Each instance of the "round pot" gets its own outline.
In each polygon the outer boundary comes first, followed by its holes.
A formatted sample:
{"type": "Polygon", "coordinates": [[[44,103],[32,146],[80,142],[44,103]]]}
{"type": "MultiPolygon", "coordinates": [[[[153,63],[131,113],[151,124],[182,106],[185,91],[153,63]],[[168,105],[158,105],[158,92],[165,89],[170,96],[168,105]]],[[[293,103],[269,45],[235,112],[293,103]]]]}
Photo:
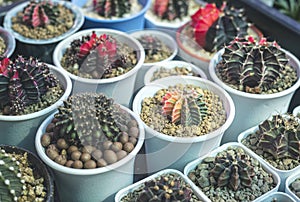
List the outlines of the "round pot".
{"type": "MultiPolygon", "coordinates": [[[[259,163],[265,171],[272,174],[273,179],[276,186],[274,188],[255,199],[253,202],[258,202],[263,201],[265,200],[261,200],[266,196],[273,195],[278,190],[280,182],[280,178],[277,173],[272,170],[269,166],[259,159],[257,157],[257,155],[252,152],[242,144],[234,142],[229,142],[215,149],[208,154],[205,155],[197,159],[190,162],[185,166],[184,171],[184,175],[188,176],[188,175],[191,171],[196,169],[197,165],[201,163],[206,157],[213,157],[217,156],[218,153],[226,150],[230,147],[236,148],[240,148],[244,150],[246,154],[255,159],[257,159],[259,163]]],[[[204,194],[205,196],[204,201],[206,201],[211,202],[211,201],[205,193],[204,194]]],[[[197,186],[197,185],[193,183],[198,191],[199,192],[203,191],[197,186]]]]}
{"type": "Polygon", "coordinates": [[[270,115],[274,114],[283,113],[287,112],[289,104],[295,91],[299,88],[300,84],[300,63],[298,59],[291,53],[287,51],[283,50],[286,54],[289,59],[289,63],[292,67],[296,69],[297,73],[298,79],[294,85],[288,89],[281,92],[270,94],[256,94],[248,93],[236,90],[230,87],[226,84],[216,75],[215,68],[216,65],[221,59],[224,49],[223,49],[216,53],[210,62],[209,67],[209,74],[213,81],[228,92],[232,98],[235,104],[236,108],[236,115],[235,119],[232,124],[229,128],[224,135],[222,142],[223,143],[231,141],[236,141],[239,134],[243,131],[253,126],[257,125],[261,122],[267,119],[270,115]]]}
{"type": "Polygon", "coordinates": [[[133,151],[124,158],[115,163],[102,168],[88,169],[76,169],[63,166],[53,161],[46,155],[45,150],[41,144],[41,138],[44,133],[47,126],[53,118],[55,113],[51,114],[40,126],[36,134],[35,143],[36,149],[39,156],[45,164],[51,168],[54,174],[54,178],[61,201],[87,201],[91,202],[96,201],[111,201],[117,191],[133,183],[134,167],[134,162],[138,153],[144,142],[144,130],[142,124],[134,113],[125,107],[120,106],[125,110],[137,121],[140,133],[139,136],[138,141],[133,151]]]}
{"type": "Polygon", "coordinates": [[[130,34],[132,36],[137,39],[142,36],[145,35],[151,35],[156,37],[160,40],[170,48],[172,53],[169,57],[163,60],[157,62],[149,63],[144,63],[140,69],[139,70],[136,77],[134,90],[135,92],[146,84],[144,82],[144,77],[146,72],[149,68],[162,62],[169,61],[173,59],[174,59],[177,54],[178,50],[176,42],[172,37],[165,33],[160,31],[154,30],[140,30],[142,31],[137,31],[130,34]]]}
{"type": "Polygon", "coordinates": [[[55,197],[54,188],[54,182],[51,174],[46,166],[35,154],[30,151],[20,147],[8,145],[4,145],[0,144],[0,148],[5,150],[8,153],[13,153],[21,155],[23,155],[27,152],[27,159],[30,167],[32,168],[34,177],[41,178],[41,176],[44,180],[43,184],[47,192],[45,199],[46,202],[50,202],[54,201],[55,197]]]}
{"type": "Polygon", "coordinates": [[[58,42],[71,35],[78,31],[84,23],[84,16],[80,8],[70,2],[66,1],[52,0],[52,2],[61,4],[72,11],[75,15],[74,23],[71,29],[61,35],[54,38],[46,39],[34,39],[25,37],[20,34],[12,29],[12,17],[16,16],[18,12],[22,11],[29,3],[30,1],[25,2],[14,7],[8,11],[4,19],[3,25],[5,29],[12,33],[17,40],[18,44],[17,45],[19,54],[26,56],[33,56],[37,57],[41,60],[48,63],[52,63],[52,57],[53,51],[58,42]]]}
{"type": "Polygon", "coordinates": [[[223,103],[227,116],[226,122],[219,128],[207,134],[197,137],[174,137],[156,131],[144,123],[145,133],[146,133],[145,146],[145,150],[148,173],[152,173],[162,169],[169,168],[183,170],[186,163],[211,151],[215,148],[219,146],[223,135],[232,122],[235,114],[235,108],[232,100],[226,92],[215,84],[206,79],[190,76],[171,76],[173,77],[168,77],[157,80],[143,87],[136,95],[133,102],[133,111],[137,114],[141,113],[142,102],[145,97],[152,97],[159,90],[175,84],[192,84],[200,87],[203,89],[207,89],[218,95],[223,103]]]}
{"type": "Polygon", "coordinates": [[[290,196],[296,201],[299,201],[300,199],[293,191],[289,188],[290,184],[300,177],[300,172],[298,172],[300,171],[296,172],[293,174],[289,176],[288,177],[285,182],[285,193],[286,193],[290,196]]]}
{"type": "Polygon", "coordinates": [[[198,67],[190,63],[178,60],[174,60],[170,61],[167,61],[151,67],[147,70],[144,77],[144,81],[145,85],[147,85],[152,82],[153,74],[162,67],[164,68],[171,69],[177,67],[184,67],[191,71],[200,77],[200,78],[207,79],[207,77],[205,73],[198,67]]]}
{"type": "MultiPolygon", "coordinates": [[[[136,30],[140,30],[144,28],[144,20],[145,22],[144,16],[146,12],[149,8],[151,3],[151,0],[138,0],[138,2],[142,5],[142,9],[139,12],[132,15],[128,17],[113,19],[106,19],[94,18],[89,16],[85,14],[85,22],[83,26],[83,29],[94,28],[107,28],[114,29],[127,32],[130,31],[136,30]]],[[[89,1],[87,0],[71,0],[72,3],[80,7],[82,7],[89,1]]]]}
{"type": "Polygon", "coordinates": [[[66,75],[70,77],[73,83],[73,93],[84,92],[99,92],[103,93],[107,96],[113,98],[116,102],[125,106],[129,106],[131,102],[132,94],[133,96],[134,85],[135,79],[138,71],[141,67],[144,61],[145,57],[144,49],[138,41],[129,35],[123,32],[115,30],[109,29],[88,29],[76,33],[60,42],[56,47],[53,54],[53,60],[55,65],[64,71],[66,75]],[[67,48],[74,39],[80,39],[84,35],[91,34],[93,30],[97,35],[105,33],[116,37],[120,41],[127,44],[135,50],[137,51],[137,58],[138,62],[134,68],[124,74],[113,78],[103,79],[90,79],[77,76],[67,71],[62,67],[60,62],[63,55],[67,48]]]}
{"type": "Polygon", "coordinates": [[[16,42],[14,36],[8,31],[2,27],[0,27],[0,37],[5,41],[6,49],[4,53],[2,54],[7,57],[13,56],[12,55],[14,51],[16,46],[16,42]]]}
{"type": "Polygon", "coordinates": [[[298,116],[299,118],[300,114],[300,106],[298,106],[294,108],[292,112],[294,116],[298,116]]]}
{"type": "MultiPolygon", "coordinates": [[[[193,36],[189,36],[183,33],[187,28],[191,26],[189,21],[180,27],[179,27],[176,33],[176,41],[178,45],[178,56],[182,58],[184,60],[188,62],[190,62],[201,68],[206,74],[210,80],[211,80],[208,68],[209,68],[209,64],[211,59],[213,58],[216,53],[211,53],[207,51],[206,51],[194,40],[193,36]]],[[[250,30],[247,32],[256,38],[262,38],[262,34],[256,27],[252,26],[248,29],[250,30]]]]}
{"type": "Polygon", "coordinates": [[[58,106],[62,104],[65,99],[70,95],[72,87],[72,83],[69,77],[68,77],[58,68],[49,64],[50,71],[57,77],[58,81],[59,80],[65,91],[61,98],[54,104],[42,110],[30,114],[15,116],[0,115],[0,129],[1,127],[0,136],[0,142],[3,144],[20,146],[21,147],[29,150],[35,153],[35,149],[34,142],[36,132],[39,126],[45,118],[49,116],[58,106]]]}
{"type": "Polygon", "coordinates": [[[29,1],[27,0],[19,0],[17,1],[16,1],[8,3],[3,3],[1,7],[0,8],[0,23],[2,26],[4,18],[7,12],[12,8],[26,1],[29,1]]]}

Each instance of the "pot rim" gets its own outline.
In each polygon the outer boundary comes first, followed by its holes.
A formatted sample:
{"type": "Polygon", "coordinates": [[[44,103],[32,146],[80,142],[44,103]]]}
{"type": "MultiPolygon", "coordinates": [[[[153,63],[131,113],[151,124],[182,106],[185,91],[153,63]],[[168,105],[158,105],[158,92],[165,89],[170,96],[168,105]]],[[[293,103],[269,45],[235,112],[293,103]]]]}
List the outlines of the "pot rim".
{"type": "Polygon", "coordinates": [[[21,121],[33,119],[37,117],[39,117],[48,113],[52,111],[64,102],[62,101],[67,98],[71,93],[72,88],[72,84],[71,80],[68,76],[64,74],[64,72],[60,70],[60,69],[53,65],[45,63],[49,68],[51,73],[52,72],[54,75],[59,74],[61,75],[64,81],[62,81],[58,82],[62,85],[64,85],[62,83],[66,82],[66,86],[64,86],[64,92],[60,98],[59,100],[58,100],[54,103],[46,108],[36,112],[28,114],[22,115],[11,116],[7,115],[0,115],[0,121],[16,122],[21,121]]]}
{"type": "Polygon", "coordinates": [[[2,38],[3,38],[6,45],[6,49],[4,53],[3,54],[4,56],[9,57],[12,55],[16,47],[16,43],[15,38],[12,33],[8,31],[1,26],[0,27],[0,34],[2,38]]]}
{"type": "Polygon", "coordinates": [[[57,111],[53,113],[44,120],[38,129],[36,134],[35,141],[35,147],[38,155],[42,160],[43,162],[56,171],[67,174],[72,175],[76,175],[80,176],[87,175],[94,175],[104,173],[110,171],[114,171],[112,170],[118,171],[118,168],[120,168],[133,159],[134,159],[140,150],[144,142],[145,136],[145,134],[143,126],[141,122],[138,118],[136,114],[134,113],[128,108],[124,106],[120,105],[122,109],[126,110],[138,123],[139,129],[139,137],[137,143],[134,148],[127,156],[113,164],[104,167],[92,169],[80,169],[70,168],[60,165],[52,160],[47,156],[41,143],[40,139],[43,134],[48,123],[52,120],[53,116],[57,113],[57,111]]]}
{"type": "Polygon", "coordinates": [[[145,59],[145,55],[144,50],[140,42],[128,34],[124,32],[112,29],[104,28],[90,28],[92,29],[88,29],[82,30],[70,36],[58,43],[54,50],[53,55],[53,63],[72,79],[72,80],[77,81],[84,83],[91,84],[100,84],[113,83],[124,79],[127,78],[132,75],[139,70],[142,66],[145,59]],[[121,75],[116,77],[104,79],[90,79],[77,76],[69,72],[64,68],[62,67],[58,57],[61,52],[64,52],[67,47],[69,47],[69,43],[75,39],[80,38],[84,35],[89,34],[92,32],[93,30],[97,33],[102,33],[111,34],[125,38],[133,42],[137,49],[139,57],[138,59],[138,63],[129,71],[124,74],[121,75]]]}
{"type": "Polygon", "coordinates": [[[203,142],[217,137],[225,132],[229,127],[234,120],[235,112],[235,108],[234,103],[232,99],[228,93],[223,89],[211,81],[206,79],[192,76],[171,76],[156,80],[152,83],[150,83],[141,88],[134,98],[132,107],[134,112],[137,114],[140,114],[138,107],[141,103],[143,98],[143,93],[148,91],[149,88],[156,88],[157,90],[168,87],[168,85],[161,84],[158,82],[165,81],[169,81],[167,80],[176,81],[172,84],[180,83],[180,80],[184,79],[186,81],[196,81],[205,84],[205,86],[209,86],[215,90],[219,92],[214,94],[221,95],[218,93],[224,94],[223,104],[224,106],[224,102],[227,102],[229,107],[226,120],[224,124],[215,130],[211,132],[201,136],[197,137],[176,137],[164,134],[156,131],[147,125],[141,120],[143,124],[145,129],[149,131],[156,137],[164,140],[170,142],[180,143],[184,144],[188,143],[203,142]]]}

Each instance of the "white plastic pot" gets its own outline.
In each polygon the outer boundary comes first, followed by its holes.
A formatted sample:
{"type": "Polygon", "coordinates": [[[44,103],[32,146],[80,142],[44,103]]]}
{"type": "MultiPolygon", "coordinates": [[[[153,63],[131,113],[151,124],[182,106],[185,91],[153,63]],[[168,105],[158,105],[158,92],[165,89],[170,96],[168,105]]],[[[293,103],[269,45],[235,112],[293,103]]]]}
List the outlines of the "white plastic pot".
{"type": "Polygon", "coordinates": [[[289,105],[293,95],[300,85],[300,63],[298,59],[291,53],[287,51],[283,50],[286,54],[289,59],[289,63],[292,67],[296,69],[297,73],[298,79],[295,84],[291,87],[281,92],[270,94],[256,94],[248,93],[237,90],[230,87],[225,83],[216,75],[215,68],[216,65],[221,59],[224,49],[222,49],[213,57],[209,65],[209,73],[213,81],[228,92],[232,98],[235,104],[236,108],[236,116],[232,124],[226,132],[223,138],[222,143],[233,141],[237,141],[238,135],[243,131],[253,126],[257,125],[261,122],[265,120],[273,114],[283,113],[287,112],[289,105]]]}
{"type": "Polygon", "coordinates": [[[41,144],[41,138],[44,133],[47,126],[52,120],[55,113],[49,116],[40,126],[36,134],[35,141],[35,146],[38,154],[44,163],[52,169],[59,196],[61,201],[86,202],[112,201],[113,198],[116,192],[125,187],[133,183],[134,167],[134,162],[137,155],[143,144],[145,135],[143,126],[137,116],[132,111],[125,107],[121,106],[121,108],[127,111],[138,122],[139,136],[137,143],[133,151],[124,158],[115,163],[102,168],[88,169],[79,169],[69,168],[56,163],[46,155],[45,150],[41,144]]]}
{"type": "Polygon", "coordinates": [[[300,172],[298,171],[288,177],[285,182],[285,192],[289,195],[296,201],[300,201],[300,199],[294,192],[293,193],[289,187],[291,183],[295,181],[296,179],[300,178],[300,172]]]}
{"type": "Polygon", "coordinates": [[[205,79],[191,76],[171,76],[173,77],[168,77],[157,80],[143,87],[136,95],[133,102],[133,110],[138,116],[141,112],[141,107],[143,99],[147,97],[153,97],[158,90],[179,84],[192,84],[200,87],[203,89],[207,89],[218,95],[223,103],[227,116],[226,122],[219,128],[205,135],[197,137],[175,137],[163,134],[156,131],[144,123],[145,133],[146,133],[145,146],[145,150],[148,173],[152,173],[162,169],[169,168],[183,170],[186,163],[203,155],[211,151],[220,145],[220,142],[224,132],[229,127],[233,120],[235,113],[235,108],[232,100],[226,92],[215,84],[205,79]]]}
{"type": "Polygon", "coordinates": [[[153,30],[147,29],[149,30],[143,30],[134,32],[130,34],[132,36],[137,39],[145,35],[150,35],[158,38],[163,43],[168,47],[169,47],[172,53],[169,57],[161,61],[152,63],[144,63],[140,69],[139,70],[137,74],[135,82],[134,91],[135,92],[146,84],[144,82],[144,77],[146,72],[149,68],[162,62],[169,61],[173,59],[177,55],[178,49],[176,42],[171,36],[161,31],[153,30]]]}
{"type": "Polygon", "coordinates": [[[280,202],[296,202],[296,200],[294,200],[291,196],[286,193],[282,192],[274,192],[276,193],[271,192],[266,194],[265,193],[264,197],[263,197],[258,201],[261,202],[277,202],[275,201],[280,202]]]}
{"type": "Polygon", "coordinates": [[[72,83],[69,77],[63,73],[60,69],[54,66],[48,64],[50,70],[57,78],[64,89],[64,93],[60,99],[52,105],[42,110],[30,114],[15,116],[0,115],[0,143],[10,145],[15,145],[29,150],[36,153],[34,142],[36,132],[39,126],[45,118],[55,111],[58,106],[62,104],[65,99],[70,95],[72,87],[72,83]]]}
{"type": "MultiPolygon", "coordinates": [[[[271,173],[273,177],[274,183],[276,183],[276,186],[271,190],[259,197],[252,201],[255,202],[259,202],[263,201],[261,199],[265,197],[266,195],[270,195],[274,194],[278,190],[280,183],[280,178],[276,172],[275,172],[264,162],[257,158],[257,155],[252,152],[242,144],[234,142],[229,142],[215,149],[211,152],[202,157],[190,162],[185,166],[184,171],[184,175],[188,176],[189,173],[196,168],[196,166],[202,162],[206,157],[214,157],[220,152],[225,151],[228,147],[241,148],[245,151],[246,154],[255,159],[258,159],[263,169],[269,173],[271,173]]],[[[211,202],[211,201],[205,194],[206,199],[203,200],[207,202],[211,202]]],[[[195,185],[198,190],[201,191],[199,187],[195,185]]]]}
{"type": "Polygon", "coordinates": [[[300,106],[298,106],[294,108],[292,112],[294,116],[299,116],[300,114],[300,106]]]}
{"type": "Polygon", "coordinates": [[[3,54],[4,56],[9,57],[13,54],[14,50],[15,50],[16,44],[15,38],[12,33],[8,31],[2,27],[0,27],[0,37],[4,40],[6,47],[6,49],[4,53],[3,54]]]}
{"type": "Polygon", "coordinates": [[[130,105],[131,100],[134,90],[134,85],[136,76],[138,71],[143,64],[145,57],[144,49],[140,43],[135,39],[131,36],[123,32],[115,30],[109,29],[104,29],[99,28],[95,29],[89,29],[78,32],[67,38],[59,43],[56,47],[53,54],[53,61],[55,65],[63,70],[71,79],[73,83],[73,90],[72,94],[80,92],[91,92],[104,93],[106,96],[111,97],[118,103],[123,105],[127,107],[130,105]],[[126,73],[119,76],[113,78],[103,79],[90,79],[77,76],[67,71],[62,67],[60,62],[66,49],[69,47],[71,42],[76,39],[81,39],[81,37],[87,35],[91,35],[92,31],[95,31],[96,35],[105,34],[111,35],[115,38],[122,43],[126,44],[134,49],[137,53],[137,64],[131,70],[126,73]]]}

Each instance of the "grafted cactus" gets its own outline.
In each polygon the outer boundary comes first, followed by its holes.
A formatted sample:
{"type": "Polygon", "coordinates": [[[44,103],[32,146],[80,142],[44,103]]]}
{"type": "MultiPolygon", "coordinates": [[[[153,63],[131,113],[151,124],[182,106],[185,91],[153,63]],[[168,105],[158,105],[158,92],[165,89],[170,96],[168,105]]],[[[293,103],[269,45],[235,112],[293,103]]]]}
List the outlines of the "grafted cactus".
{"type": "Polygon", "coordinates": [[[154,12],[159,18],[164,19],[171,21],[177,19],[182,19],[183,17],[188,15],[188,10],[190,2],[190,0],[155,0],[154,5],[154,12]]]}
{"type": "Polygon", "coordinates": [[[55,24],[56,20],[59,15],[59,9],[52,2],[47,0],[39,1],[31,0],[29,4],[24,8],[23,22],[35,28],[36,27],[40,27],[45,26],[51,23],[51,24],[55,24]]]}
{"type": "Polygon", "coordinates": [[[117,17],[123,17],[124,15],[125,14],[130,12],[133,0],[93,0],[93,11],[97,13],[99,15],[106,18],[117,17]]]}
{"type": "Polygon", "coordinates": [[[194,37],[196,42],[207,51],[212,52],[216,51],[222,48],[226,44],[233,40],[237,36],[242,37],[248,35],[247,31],[249,27],[249,24],[244,14],[244,9],[239,9],[232,7],[228,7],[225,2],[221,8],[217,8],[215,4],[208,4],[204,7],[199,8],[199,9],[195,14],[191,16],[192,21],[191,24],[194,30],[194,37]]]}
{"type": "Polygon", "coordinates": [[[195,91],[191,90],[184,89],[180,90],[169,91],[164,95],[162,99],[163,109],[163,114],[170,117],[172,123],[179,123],[186,126],[191,125],[200,125],[202,120],[207,114],[207,107],[205,102],[202,97],[203,95],[195,91]]]}
{"type": "Polygon", "coordinates": [[[25,107],[35,103],[37,103],[41,100],[42,96],[46,94],[49,89],[58,85],[58,81],[50,72],[49,67],[45,63],[41,63],[36,59],[32,57],[28,59],[18,56],[15,61],[11,61],[7,58],[4,58],[1,62],[0,69],[0,107],[4,112],[4,114],[10,114],[15,115],[20,114],[24,111],[25,107]]]}
{"type": "Polygon", "coordinates": [[[257,147],[266,152],[272,155],[273,158],[278,159],[282,159],[287,157],[295,159],[300,159],[300,134],[299,119],[291,115],[285,114],[284,116],[280,115],[274,115],[270,120],[266,120],[259,125],[259,131],[257,131],[257,147]]]}

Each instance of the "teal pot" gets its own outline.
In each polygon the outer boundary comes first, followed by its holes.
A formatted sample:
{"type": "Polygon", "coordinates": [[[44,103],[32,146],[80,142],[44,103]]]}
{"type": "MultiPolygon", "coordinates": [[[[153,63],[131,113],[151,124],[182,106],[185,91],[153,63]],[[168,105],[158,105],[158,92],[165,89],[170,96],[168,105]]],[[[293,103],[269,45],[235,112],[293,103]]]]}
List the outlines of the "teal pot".
{"type": "Polygon", "coordinates": [[[153,173],[166,168],[181,170],[182,171],[185,165],[189,162],[211,151],[219,146],[223,135],[234,119],[235,113],[235,108],[231,97],[221,88],[209,80],[192,76],[172,76],[156,80],[140,89],[136,95],[133,102],[133,111],[140,116],[142,109],[142,103],[145,98],[152,97],[155,95],[158,90],[167,88],[176,84],[182,84],[184,85],[191,84],[210,91],[219,96],[226,113],[226,119],[225,123],[215,130],[211,131],[211,132],[200,136],[188,137],[179,137],[167,135],[159,132],[155,130],[143,122],[146,134],[145,145],[145,154],[147,165],[147,169],[148,173],[153,173]]]}
{"type": "Polygon", "coordinates": [[[80,92],[91,92],[104,93],[106,96],[111,97],[118,103],[123,105],[127,107],[130,106],[132,97],[134,91],[134,87],[136,76],[138,71],[142,66],[144,62],[145,56],[144,50],[141,44],[135,39],[131,36],[123,32],[111,29],[103,29],[99,28],[97,29],[91,29],[83,30],[72,35],[60,42],[56,47],[53,54],[53,60],[55,65],[64,71],[64,74],[68,75],[71,79],[73,83],[73,94],[80,92]],[[137,52],[137,64],[129,71],[119,76],[111,78],[103,79],[90,79],[81,77],[73,74],[64,69],[61,64],[61,60],[65,51],[69,47],[71,42],[76,39],[81,39],[82,36],[89,35],[93,32],[94,30],[97,35],[102,34],[106,34],[111,35],[121,42],[126,44],[137,52]]]}
{"type": "MultiPolygon", "coordinates": [[[[5,152],[10,154],[14,153],[16,154],[23,155],[27,152],[27,158],[29,166],[33,171],[33,174],[35,178],[43,178],[43,183],[46,193],[45,200],[43,201],[48,202],[53,202],[55,198],[55,191],[53,178],[52,174],[48,169],[44,163],[33,153],[30,151],[20,147],[8,145],[4,145],[0,144],[0,149],[6,150],[5,151],[5,152]]],[[[4,193],[4,190],[0,191],[4,193]]],[[[1,160],[0,160],[0,161],[4,162],[1,160]]],[[[0,195],[1,197],[1,192],[0,195]]]]}
{"type": "Polygon", "coordinates": [[[0,143],[10,145],[15,145],[29,150],[35,153],[36,152],[35,148],[34,143],[36,132],[39,126],[45,118],[49,116],[58,106],[62,104],[65,99],[70,95],[72,87],[72,83],[69,77],[66,76],[60,69],[55,67],[51,65],[48,65],[51,71],[57,78],[59,80],[65,91],[61,98],[57,102],[50,106],[40,111],[33,113],[25,115],[16,116],[12,116],[0,115],[0,143]]]}
{"type": "Polygon", "coordinates": [[[69,168],[61,165],[50,159],[45,152],[44,148],[41,144],[41,138],[44,133],[47,126],[52,120],[55,113],[51,114],[40,126],[36,134],[35,143],[36,149],[39,156],[46,165],[51,168],[54,174],[54,180],[55,180],[59,196],[61,201],[84,202],[96,202],[103,201],[108,202],[112,201],[116,192],[125,187],[133,183],[134,177],[134,164],[136,157],[144,142],[144,129],[142,124],[134,113],[126,107],[120,106],[125,110],[137,121],[139,130],[139,137],[135,148],[125,157],[117,162],[101,168],[87,169],[81,169],[69,168]]]}
{"type": "Polygon", "coordinates": [[[239,134],[249,128],[254,126],[267,119],[270,115],[279,113],[283,113],[287,112],[289,105],[293,95],[300,85],[300,63],[298,59],[291,53],[283,49],[289,61],[290,66],[294,68],[297,72],[297,76],[298,78],[295,84],[289,88],[281,92],[270,94],[255,94],[243,92],[232,88],[226,84],[216,75],[215,66],[221,59],[224,49],[217,52],[211,60],[209,66],[209,72],[210,76],[215,83],[224,89],[229,93],[233,100],[235,104],[236,108],[236,116],[232,124],[229,128],[225,133],[223,138],[222,143],[233,141],[237,141],[237,138],[239,134]]]}
{"type": "MultiPolygon", "coordinates": [[[[83,29],[94,28],[105,28],[114,29],[127,32],[129,31],[142,30],[144,27],[144,20],[145,22],[144,16],[146,12],[149,8],[151,3],[151,0],[138,0],[138,3],[143,6],[142,7],[140,11],[130,16],[121,18],[111,19],[103,19],[92,17],[88,15],[85,13],[85,18],[85,22],[83,26],[83,29]]],[[[83,7],[89,1],[87,0],[72,0],[72,3],[78,6],[83,7]]],[[[84,9],[84,8],[83,9],[84,13],[84,9]]]]}
{"type": "Polygon", "coordinates": [[[0,27],[0,37],[4,40],[6,47],[6,48],[3,54],[4,56],[8,57],[12,56],[12,55],[14,52],[16,47],[16,43],[15,38],[11,33],[2,27],[0,27]]]}
{"type": "Polygon", "coordinates": [[[46,39],[34,39],[25,37],[20,34],[12,29],[12,17],[16,16],[18,12],[22,11],[29,3],[29,1],[18,5],[9,10],[5,16],[3,26],[7,30],[13,34],[17,41],[17,49],[18,53],[27,57],[32,56],[36,57],[43,61],[48,63],[52,63],[52,56],[54,49],[58,42],[71,35],[78,31],[82,26],[84,22],[84,16],[80,8],[70,2],[66,1],[52,0],[52,2],[61,4],[71,10],[75,15],[74,23],[71,29],[59,36],[54,38],[46,39]]]}

